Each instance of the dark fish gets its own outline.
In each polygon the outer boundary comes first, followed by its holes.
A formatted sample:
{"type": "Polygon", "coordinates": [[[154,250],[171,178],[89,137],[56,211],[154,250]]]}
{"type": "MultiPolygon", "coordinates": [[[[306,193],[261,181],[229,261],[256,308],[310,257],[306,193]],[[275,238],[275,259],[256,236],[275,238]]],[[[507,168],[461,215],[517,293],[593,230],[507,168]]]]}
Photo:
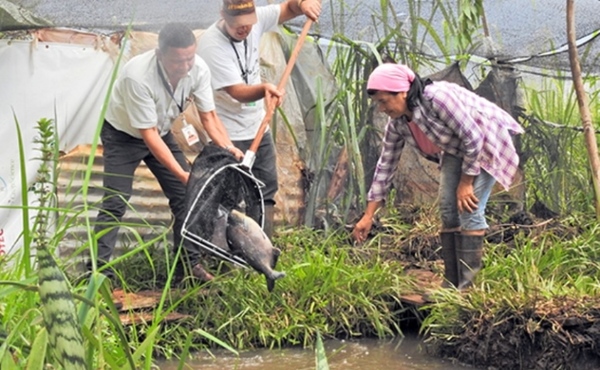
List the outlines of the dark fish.
{"type": "Polygon", "coordinates": [[[213,220],[213,231],[210,242],[220,248],[228,252],[231,252],[227,242],[226,231],[227,227],[228,211],[226,208],[219,204],[217,211],[216,216],[213,220]]]}
{"type": "Polygon", "coordinates": [[[268,291],[271,292],[274,288],[276,280],[285,276],[285,272],[279,272],[274,270],[281,251],[273,246],[271,242],[262,229],[254,219],[236,210],[232,210],[228,216],[227,238],[232,252],[239,255],[253,268],[257,271],[265,275],[268,291]]]}

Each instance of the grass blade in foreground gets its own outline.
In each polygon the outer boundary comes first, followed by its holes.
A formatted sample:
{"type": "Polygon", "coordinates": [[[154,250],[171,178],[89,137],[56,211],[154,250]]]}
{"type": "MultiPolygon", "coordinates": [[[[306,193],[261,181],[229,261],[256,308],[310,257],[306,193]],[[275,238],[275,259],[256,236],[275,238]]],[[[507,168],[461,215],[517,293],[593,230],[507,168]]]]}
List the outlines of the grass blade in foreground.
{"type": "Polygon", "coordinates": [[[329,367],[324,347],[321,336],[319,332],[317,332],[317,336],[315,349],[316,363],[316,370],[329,370],[329,367]]]}

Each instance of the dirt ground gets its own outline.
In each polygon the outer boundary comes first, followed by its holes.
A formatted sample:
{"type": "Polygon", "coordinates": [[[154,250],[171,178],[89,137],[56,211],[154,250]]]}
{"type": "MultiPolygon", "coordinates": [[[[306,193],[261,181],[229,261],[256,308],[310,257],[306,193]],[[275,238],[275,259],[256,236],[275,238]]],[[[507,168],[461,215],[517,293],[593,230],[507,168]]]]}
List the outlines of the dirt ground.
{"type": "MultiPolygon", "coordinates": [[[[458,331],[454,340],[444,342],[438,341],[429,349],[442,357],[459,359],[459,361],[479,366],[484,365],[491,369],[600,369],[600,352],[598,348],[600,341],[600,309],[596,308],[584,310],[582,315],[582,302],[565,297],[560,300],[532,302],[532,307],[519,312],[512,311],[503,313],[501,317],[485,314],[465,318],[466,325],[458,331]]],[[[600,301],[594,298],[598,303],[592,305],[600,308],[600,301]]]]}

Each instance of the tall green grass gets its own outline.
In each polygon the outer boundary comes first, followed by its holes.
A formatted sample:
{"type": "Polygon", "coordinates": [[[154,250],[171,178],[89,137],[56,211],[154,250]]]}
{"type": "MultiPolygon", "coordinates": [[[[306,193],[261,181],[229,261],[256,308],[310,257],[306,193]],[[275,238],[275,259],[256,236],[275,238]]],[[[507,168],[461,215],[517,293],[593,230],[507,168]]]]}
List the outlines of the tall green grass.
{"type": "MultiPolygon", "coordinates": [[[[445,340],[448,330],[460,330],[457,326],[469,311],[473,316],[479,312],[486,315],[492,316],[508,309],[512,312],[522,312],[537,304],[550,304],[554,301],[559,302],[564,297],[585,302],[587,298],[596,297],[600,294],[600,277],[598,273],[600,252],[600,244],[596,238],[600,231],[598,223],[581,214],[565,218],[560,222],[566,227],[561,230],[542,232],[535,236],[521,233],[515,239],[517,245],[510,247],[504,244],[488,245],[484,257],[485,268],[479,274],[475,288],[466,295],[450,290],[445,293],[439,303],[430,307],[431,313],[423,323],[423,327],[436,338],[445,340]]],[[[595,300],[590,300],[589,304],[596,304],[595,300]]]]}
{"type": "Polygon", "coordinates": [[[560,222],[566,227],[540,232],[536,235],[524,234],[516,236],[513,248],[503,244],[487,246],[484,259],[484,269],[480,271],[474,287],[463,295],[453,290],[439,291],[437,303],[427,307],[429,314],[423,321],[422,328],[434,353],[450,356],[478,365],[500,365],[503,361],[510,367],[520,366],[524,368],[544,368],[543,362],[537,362],[545,356],[558,368],[580,368],[576,361],[583,359],[582,353],[591,349],[585,341],[569,341],[564,338],[577,338],[582,327],[568,324],[568,320],[594,321],[597,316],[598,299],[600,292],[600,277],[598,273],[600,249],[597,236],[600,229],[597,221],[583,215],[566,217],[560,222]],[[515,357],[509,359],[501,359],[506,355],[515,357]]]}
{"type": "MultiPolygon", "coordinates": [[[[191,315],[191,322],[184,322],[165,329],[170,332],[155,341],[155,350],[159,348],[162,355],[178,353],[177,344],[181,335],[192,335],[191,347],[197,349],[211,346],[210,342],[193,332],[190,328],[200,328],[238,350],[260,347],[274,348],[289,345],[312,346],[317,337],[317,331],[325,338],[378,337],[383,338],[402,334],[399,320],[410,312],[408,308],[399,302],[400,295],[415,288],[415,281],[405,274],[399,261],[383,259],[375,248],[381,248],[375,243],[370,247],[355,249],[343,232],[317,232],[307,228],[299,230],[279,230],[275,242],[283,251],[276,269],[286,271],[287,276],[277,281],[275,291],[271,294],[266,290],[264,277],[252,270],[237,268],[223,270],[208,287],[191,287],[169,293],[171,307],[177,307],[177,311],[191,315]]],[[[139,287],[142,275],[151,276],[155,273],[148,270],[152,264],[143,261],[146,257],[140,254],[127,262],[127,266],[139,266],[140,275],[127,277],[126,283],[129,289],[135,290],[139,287]]],[[[161,259],[159,250],[153,259],[161,259]]]]}
{"type": "MultiPolygon", "coordinates": [[[[556,78],[543,79],[538,86],[524,86],[526,109],[531,114],[525,124],[526,133],[522,138],[528,194],[528,202],[531,206],[538,199],[554,211],[563,214],[568,214],[572,212],[593,212],[594,205],[590,169],[575,94],[571,83],[559,73],[556,78]]],[[[597,117],[600,106],[598,102],[597,79],[589,76],[586,80],[591,111],[597,113],[592,117],[597,117]]]]}
{"type": "MultiPolygon", "coordinates": [[[[60,352],[53,345],[60,345],[62,340],[59,333],[54,331],[56,324],[64,326],[71,322],[71,330],[84,339],[83,345],[85,349],[88,367],[94,367],[103,344],[90,334],[99,327],[89,314],[96,312],[99,318],[100,312],[115,331],[115,343],[122,342],[113,348],[116,352],[104,352],[104,359],[113,365],[126,365],[129,359],[129,368],[135,367],[131,357],[128,353],[128,347],[124,335],[118,336],[120,324],[107,309],[103,300],[109,292],[104,288],[92,290],[102,295],[91,294],[86,297],[64,284],[60,288],[56,282],[51,287],[54,291],[45,286],[38,287],[37,270],[41,268],[39,264],[31,265],[32,252],[37,248],[37,253],[40,257],[55,254],[61,242],[61,237],[64,225],[57,224],[55,215],[66,211],[56,208],[56,182],[57,146],[53,120],[42,119],[38,123],[39,137],[37,141],[41,155],[37,181],[31,188],[28,186],[23,156],[21,160],[22,175],[22,209],[24,216],[23,234],[21,240],[24,246],[6,259],[0,270],[0,295],[6,299],[0,306],[2,328],[9,333],[0,347],[0,362],[10,368],[40,368],[48,364],[63,363],[60,352]],[[61,300],[52,299],[52,294],[60,294],[61,300]],[[28,195],[30,188],[35,195],[34,200],[28,195]],[[80,303],[75,310],[73,298],[80,303]],[[35,218],[30,218],[30,210],[36,214],[35,218]],[[39,296],[50,297],[41,302],[39,296]],[[61,312],[59,317],[54,316],[57,309],[61,312]],[[71,292],[74,296],[69,298],[71,292]]],[[[53,276],[56,281],[60,274],[55,271],[53,276]]],[[[19,140],[19,145],[22,154],[23,143],[19,140]]],[[[59,268],[64,265],[64,261],[59,261],[59,268]]]]}

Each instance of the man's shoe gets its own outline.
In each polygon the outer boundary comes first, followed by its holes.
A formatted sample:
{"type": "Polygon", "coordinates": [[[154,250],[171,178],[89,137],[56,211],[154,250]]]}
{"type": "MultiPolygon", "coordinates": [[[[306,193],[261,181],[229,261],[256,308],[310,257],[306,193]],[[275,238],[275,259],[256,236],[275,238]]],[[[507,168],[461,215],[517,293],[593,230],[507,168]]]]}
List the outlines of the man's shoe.
{"type": "Polygon", "coordinates": [[[214,276],[205,270],[202,265],[198,264],[196,264],[192,269],[192,275],[203,282],[208,282],[213,280],[214,276]]]}

